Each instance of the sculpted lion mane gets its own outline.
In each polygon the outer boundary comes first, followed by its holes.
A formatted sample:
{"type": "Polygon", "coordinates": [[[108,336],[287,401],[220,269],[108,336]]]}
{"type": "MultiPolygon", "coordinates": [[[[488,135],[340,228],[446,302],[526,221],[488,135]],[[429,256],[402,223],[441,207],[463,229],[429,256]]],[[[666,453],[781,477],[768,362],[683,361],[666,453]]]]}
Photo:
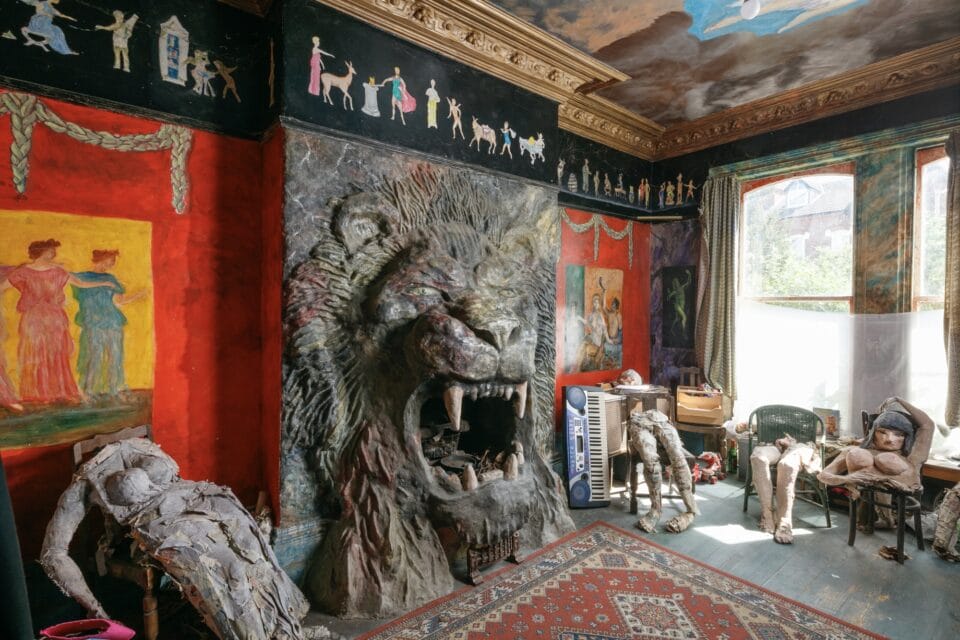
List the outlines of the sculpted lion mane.
{"type": "Polygon", "coordinates": [[[299,455],[309,460],[312,506],[331,523],[307,573],[307,592],[322,609],[347,617],[379,617],[400,614],[450,591],[454,584],[451,567],[467,544],[488,545],[519,530],[523,546],[537,548],[573,529],[555,474],[545,460],[552,438],[554,351],[554,274],[557,244],[555,207],[534,188],[524,193],[523,212],[501,210],[500,196],[466,172],[422,166],[405,177],[330,203],[330,223],[307,258],[288,277],[285,303],[284,412],[284,457],[299,455]]]}

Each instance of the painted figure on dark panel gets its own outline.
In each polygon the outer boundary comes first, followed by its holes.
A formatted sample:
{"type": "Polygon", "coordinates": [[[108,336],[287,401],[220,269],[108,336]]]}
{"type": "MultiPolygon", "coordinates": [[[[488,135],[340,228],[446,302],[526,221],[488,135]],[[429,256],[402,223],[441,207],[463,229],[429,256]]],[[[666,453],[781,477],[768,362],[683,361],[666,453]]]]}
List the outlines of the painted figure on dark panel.
{"type": "Polygon", "coordinates": [[[449,109],[448,118],[452,120],[451,129],[452,127],[452,139],[455,140],[458,132],[463,140],[465,140],[465,138],[462,127],[461,110],[462,104],[457,102],[456,98],[447,98],[449,109]]]}
{"type": "Polygon", "coordinates": [[[334,58],[334,55],[323,50],[320,46],[320,40],[319,36],[312,36],[312,48],[310,62],[310,78],[308,88],[309,93],[316,96],[320,95],[321,79],[321,74],[324,69],[323,56],[334,58]]]}
{"type": "Polygon", "coordinates": [[[107,25],[96,25],[94,29],[112,32],[112,41],[114,57],[114,62],[113,69],[122,71],[130,73],[130,66],[128,44],[129,39],[132,35],[134,27],[140,17],[134,13],[130,18],[126,18],[122,11],[117,10],[113,12],[114,23],[107,25]]]}
{"type": "Polygon", "coordinates": [[[430,87],[426,90],[425,94],[427,97],[427,128],[438,128],[437,119],[437,107],[440,102],[440,96],[436,88],[436,79],[430,79],[430,87]]]}
{"type": "Polygon", "coordinates": [[[224,81],[224,85],[221,97],[225,99],[228,93],[232,92],[233,96],[238,103],[242,102],[237,90],[236,81],[232,74],[237,70],[236,66],[232,67],[228,67],[225,63],[219,60],[214,60],[213,64],[216,69],[216,74],[220,76],[224,81]]]}
{"type": "Polygon", "coordinates": [[[505,121],[503,126],[500,130],[502,137],[502,146],[500,155],[507,153],[512,160],[512,141],[516,136],[516,132],[509,127],[509,122],[505,121]]]}
{"type": "Polygon", "coordinates": [[[396,112],[399,111],[401,122],[405,125],[404,113],[408,113],[416,110],[416,99],[408,92],[406,84],[404,80],[401,76],[399,67],[394,67],[394,75],[383,81],[381,86],[391,83],[391,120],[395,119],[396,112]]]}
{"type": "Polygon", "coordinates": [[[76,23],[76,19],[60,12],[55,5],[59,4],[60,0],[19,0],[24,3],[35,7],[35,13],[27,25],[21,28],[21,32],[26,40],[26,46],[38,46],[45,51],[51,50],[64,55],[77,55],[78,53],[70,48],[63,30],[52,22],[56,18],[61,18],[76,23]]]}

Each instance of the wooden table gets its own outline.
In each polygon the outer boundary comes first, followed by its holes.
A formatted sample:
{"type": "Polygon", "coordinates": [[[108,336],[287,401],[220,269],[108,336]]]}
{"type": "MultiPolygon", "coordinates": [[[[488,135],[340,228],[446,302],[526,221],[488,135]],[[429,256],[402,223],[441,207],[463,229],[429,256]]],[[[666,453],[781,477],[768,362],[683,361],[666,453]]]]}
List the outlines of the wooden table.
{"type": "Polygon", "coordinates": [[[667,415],[672,423],[675,418],[673,397],[669,389],[665,387],[652,385],[644,385],[640,386],[617,386],[612,389],[612,393],[623,396],[627,399],[626,404],[627,419],[629,419],[629,413],[639,406],[643,411],[656,409],[667,415]]]}
{"type": "Polygon", "coordinates": [[[960,482],[960,465],[946,461],[938,460],[929,460],[922,465],[921,475],[925,478],[929,478],[943,480],[953,484],[960,482]]]}

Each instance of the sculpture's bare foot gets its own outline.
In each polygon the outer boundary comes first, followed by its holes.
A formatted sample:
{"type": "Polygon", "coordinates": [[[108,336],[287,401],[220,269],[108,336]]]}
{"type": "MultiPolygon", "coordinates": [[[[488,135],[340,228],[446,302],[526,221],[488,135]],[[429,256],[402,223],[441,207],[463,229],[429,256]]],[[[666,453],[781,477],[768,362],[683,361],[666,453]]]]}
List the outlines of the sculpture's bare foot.
{"type": "Polygon", "coordinates": [[[696,514],[689,512],[685,512],[674,517],[667,523],[665,527],[667,531],[674,533],[680,533],[686,530],[694,520],[696,514]]]}
{"type": "Polygon", "coordinates": [[[774,541],[781,544],[792,544],[793,540],[792,527],[789,523],[781,523],[774,534],[774,541]]]}
{"type": "Polygon", "coordinates": [[[762,512],[759,522],[759,526],[760,530],[766,533],[774,533],[775,526],[774,525],[774,515],[772,510],[764,509],[762,512]]]}
{"type": "Polygon", "coordinates": [[[656,525],[660,518],[660,512],[650,511],[639,519],[636,526],[643,531],[650,533],[656,532],[656,525]]]}

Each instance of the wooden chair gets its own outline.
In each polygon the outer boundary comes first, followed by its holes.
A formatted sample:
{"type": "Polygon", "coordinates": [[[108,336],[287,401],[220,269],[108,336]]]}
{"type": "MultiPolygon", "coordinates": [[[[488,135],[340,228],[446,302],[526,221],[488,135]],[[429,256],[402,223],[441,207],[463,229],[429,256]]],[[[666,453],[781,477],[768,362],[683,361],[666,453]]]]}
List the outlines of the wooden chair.
{"type": "MultiPolygon", "coordinates": [[[[96,556],[97,572],[102,576],[108,575],[137,584],[145,592],[142,599],[144,636],[145,640],[156,640],[159,633],[158,603],[155,593],[161,571],[159,567],[151,562],[136,562],[129,558],[114,553],[117,544],[115,539],[111,545],[107,540],[122,537],[122,531],[107,531],[103,539],[98,545],[96,556]]],[[[92,454],[109,444],[132,438],[142,438],[153,439],[152,428],[149,424],[123,429],[112,433],[102,434],[75,443],[73,447],[74,471],[92,454]]]]}
{"type": "MultiPolygon", "coordinates": [[[[914,491],[905,491],[877,484],[863,484],[856,485],[860,495],[857,500],[849,499],[849,518],[848,545],[854,547],[858,525],[858,515],[861,504],[864,511],[864,531],[869,534],[873,534],[877,507],[895,510],[895,523],[897,539],[897,562],[903,564],[905,558],[904,551],[905,528],[908,516],[912,516],[917,548],[920,552],[925,549],[923,540],[921,499],[923,491],[922,486],[914,491]],[[878,502],[878,494],[888,496],[890,501],[878,502]]],[[[919,477],[921,477],[922,468],[929,454],[930,440],[917,438],[908,460],[915,468],[919,477]]],[[[869,437],[870,427],[878,415],[862,411],[861,418],[863,437],[869,437]]],[[[917,409],[922,421],[924,417],[929,424],[917,424],[917,432],[922,428],[932,428],[933,421],[917,409]]]]}
{"type": "MultiPolygon", "coordinates": [[[[749,436],[747,446],[746,485],[744,490],[743,511],[747,512],[749,496],[755,494],[753,487],[752,468],[749,461],[755,444],[772,444],[778,439],[788,435],[800,443],[811,442],[817,446],[821,460],[824,460],[824,432],[822,419],[811,411],[798,407],[786,405],[768,405],[759,407],[751,413],[749,420],[749,436]]],[[[819,482],[815,475],[805,472],[801,467],[796,481],[798,485],[802,483],[809,488],[804,489],[798,488],[795,492],[796,497],[811,501],[810,496],[817,496],[816,504],[823,506],[827,528],[832,527],[828,496],[825,489],[819,482]]]]}

